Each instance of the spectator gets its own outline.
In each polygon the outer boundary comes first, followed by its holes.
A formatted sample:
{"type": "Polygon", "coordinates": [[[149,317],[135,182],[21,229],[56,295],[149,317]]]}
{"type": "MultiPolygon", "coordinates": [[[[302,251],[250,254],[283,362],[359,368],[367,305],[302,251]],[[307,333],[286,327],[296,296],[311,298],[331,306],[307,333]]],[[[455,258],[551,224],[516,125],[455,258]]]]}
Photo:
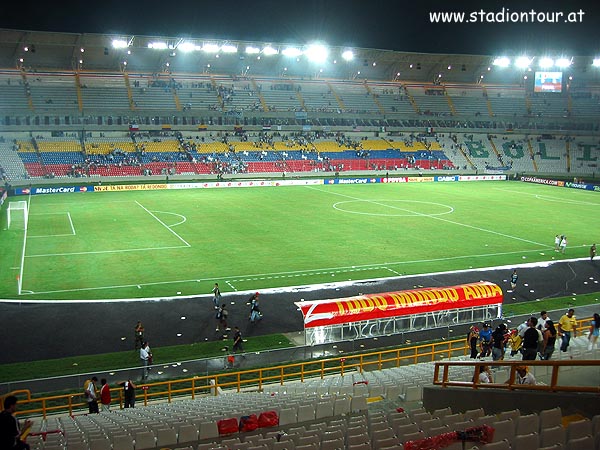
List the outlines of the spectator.
{"type": "Polygon", "coordinates": [[[214,309],[218,309],[221,302],[221,295],[218,283],[215,283],[214,286],[213,291],[212,289],[213,297],[214,309]]]}
{"type": "Polygon", "coordinates": [[[235,328],[234,326],[233,347],[233,352],[239,351],[242,352],[244,351],[243,346],[243,340],[242,335],[240,329],[236,326],[235,328]]]}
{"type": "Polygon", "coordinates": [[[561,345],[560,349],[562,352],[566,352],[569,346],[571,337],[576,337],[576,329],[577,323],[576,319],[574,315],[574,309],[570,308],[565,315],[560,318],[558,325],[558,334],[561,338],[561,345]]]}
{"type": "Polygon", "coordinates": [[[518,277],[517,271],[518,270],[514,269],[510,279],[511,289],[514,291],[517,285],[518,277]]]}
{"type": "Polygon", "coordinates": [[[536,385],[536,380],[532,373],[528,371],[528,367],[523,365],[524,366],[517,366],[515,369],[517,375],[516,380],[517,384],[536,385]]]}
{"type": "Polygon", "coordinates": [[[489,356],[491,352],[491,347],[492,331],[488,323],[484,323],[479,333],[480,351],[479,358],[483,358],[489,356]]]}
{"type": "Polygon", "coordinates": [[[127,380],[119,383],[119,385],[123,387],[124,403],[124,408],[135,408],[135,392],[136,386],[131,380],[127,380]]]}
{"type": "Polygon", "coordinates": [[[100,398],[102,406],[102,411],[105,412],[109,412],[110,410],[111,396],[110,388],[105,378],[102,378],[101,381],[100,398]]]}
{"type": "Polygon", "coordinates": [[[594,313],[593,318],[591,322],[590,328],[590,332],[588,337],[589,339],[588,350],[592,350],[596,344],[600,331],[600,316],[598,313],[594,313]]]}
{"type": "Polygon", "coordinates": [[[29,450],[30,446],[25,442],[21,440],[21,437],[28,432],[32,424],[31,420],[27,420],[21,425],[15,415],[17,408],[17,397],[10,395],[4,399],[4,409],[0,414],[0,448],[10,450],[29,450]]]}
{"type": "Polygon", "coordinates": [[[96,376],[94,376],[89,380],[84,381],[84,394],[87,400],[89,412],[90,414],[95,413],[99,413],[97,399],[95,382],[96,384],[98,380],[96,376]]]}
{"type": "MultiPolygon", "coordinates": [[[[491,371],[488,365],[480,365],[479,368],[478,383],[485,384],[493,383],[493,379],[491,371]]],[[[475,375],[472,380],[475,381],[475,375]]]]}
{"type": "Polygon", "coordinates": [[[547,311],[544,311],[544,310],[540,312],[540,317],[538,320],[537,330],[538,329],[542,331],[542,334],[546,328],[545,325],[546,321],[551,319],[548,316],[547,311]]]}
{"type": "Polygon", "coordinates": [[[537,356],[538,352],[538,348],[540,348],[543,341],[542,333],[536,328],[537,324],[537,318],[532,316],[528,321],[528,327],[523,336],[522,350],[523,360],[535,360],[537,356]]]}
{"type": "Polygon", "coordinates": [[[223,332],[231,330],[228,327],[227,322],[228,312],[226,308],[226,304],[223,303],[218,309],[216,315],[217,322],[216,333],[219,333],[219,331],[223,331],[223,332]]]}
{"type": "Polygon", "coordinates": [[[259,301],[259,292],[257,292],[251,296],[249,300],[249,302],[251,310],[249,319],[251,323],[254,323],[262,319],[262,313],[260,312],[259,301]]]}
{"type": "Polygon", "coordinates": [[[147,341],[145,341],[142,346],[140,350],[140,358],[142,362],[143,366],[142,375],[142,381],[147,379],[149,370],[152,363],[152,354],[149,345],[147,341]]]}
{"type": "Polygon", "coordinates": [[[470,347],[470,359],[476,359],[478,354],[477,345],[479,337],[479,329],[474,325],[470,327],[469,332],[467,336],[467,342],[470,347]]]}
{"type": "Polygon", "coordinates": [[[135,348],[136,350],[142,347],[144,340],[144,332],[145,330],[143,325],[141,321],[138,321],[135,327],[135,333],[134,331],[135,341],[135,348]]]}
{"type": "Polygon", "coordinates": [[[556,339],[557,335],[557,331],[552,320],[548,319],[545,323],[545,329],[542,334],[543,334],[543,341],[540,356],[541,360],[550,360],[555,348],[556,339]]]}
{"type": "Polygon", "coordinates": [[[506,334],[506,330],[507,328],[505,324],[501,323],[492,334],[491,338],[492,340],[492,359],[495,361],[504,359],[505,346],[507,341],[506,334]]]}

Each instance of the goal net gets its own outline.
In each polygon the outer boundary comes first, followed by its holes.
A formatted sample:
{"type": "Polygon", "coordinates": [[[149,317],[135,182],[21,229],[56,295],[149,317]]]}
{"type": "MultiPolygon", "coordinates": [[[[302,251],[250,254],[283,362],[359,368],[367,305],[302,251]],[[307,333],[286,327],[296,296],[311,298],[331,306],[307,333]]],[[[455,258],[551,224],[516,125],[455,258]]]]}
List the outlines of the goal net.
{"type": "Polygon", "coordinates": [[[8,229],[26,230],[28,222],[28,206],[27,201],[14,201],[9,203],[7,210],[7,215],[8,229]]]}

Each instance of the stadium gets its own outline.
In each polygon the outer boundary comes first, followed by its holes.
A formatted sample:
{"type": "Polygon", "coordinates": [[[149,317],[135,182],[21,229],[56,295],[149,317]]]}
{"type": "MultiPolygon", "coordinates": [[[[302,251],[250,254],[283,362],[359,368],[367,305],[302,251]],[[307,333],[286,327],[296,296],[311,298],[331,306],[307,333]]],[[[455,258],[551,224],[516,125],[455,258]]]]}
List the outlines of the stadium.
{"type": "Polygon", "coordinates": [[[0,198],[0,305],[4,328],[0,365],[0,395],[19,397],[18,417],[35,419],[26,439],[32,449],[241,449],[266,450],[479,448],[483,449],[600,448],[600,412],[596,404],[599,371],[598,350],[587,337],[598,306],[598,266],[590,247],[597,242],[600,60],[592,55],[571,56],[562,51],[487,55],[411,52],[323,44],[135,34],[26,31],[0,28],[0,198]],[[471,359],[465,337],[472,326],[507,324],[510,330],[546,309],[556,324],[570,307],[576,310],[578,332],[567,351],[556,350],[550,360],[527,361],[527,369],[539,382],[533,386],[518,384],[522,355],[507,348],[500,361],[484,354],[471,359]],[[106,378],[112,389],[112,411],[94,415],[81,393],[85,380],[106,378]],[[141,320],[155,356],[151,371],[141,365],[132,328],[141,320]],[[212,290],[218,282],[230,322],[216,321],[212,290]],[[137,408],[125,408],[121,381],[137,383],[137,408]],[[261,317],[250,323],[250,296],[260,292],[261,317]],[[246,349],[232,354],[234,327],[239,327],[246,349]],[[488,365],[495,382],[477,382],[488,365]]]}

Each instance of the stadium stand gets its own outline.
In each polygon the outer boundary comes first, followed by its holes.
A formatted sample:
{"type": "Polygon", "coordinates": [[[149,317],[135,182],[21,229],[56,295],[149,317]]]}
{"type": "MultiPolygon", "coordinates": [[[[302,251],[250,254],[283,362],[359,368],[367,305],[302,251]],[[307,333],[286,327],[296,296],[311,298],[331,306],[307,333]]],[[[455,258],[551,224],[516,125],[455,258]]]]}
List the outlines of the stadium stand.
{"type": "MultiPolygon", "coordinates": [[[[309,447],[315,449],[366,449],[402,448],[409,442],[428,438],[435,439],[475,427],[490,426],[494,431],[492,442],[469,442],[470,448],[486,449],[498,448],[538,450],[558,443],[569,448],[597,449],[600,426],[600,416],[586,417],[579,414],[567,414],[559,407],[523,412],[519,409],[487,410],[493,405],[476,406],[467,401],[437,409],[425,409],[421,397],[423,388],[432,384],[435,363],[427,362],[362,372],[350,371],[344,376],[329,376],[276,384],[265,384],[260,391],[234,392],[218,390],[218,395],[200,395],[195,398],[174,398],[169,403],[153,402],[130,409],[120,409],[115,404],[110,413],[94,415],[53,416],[37,421],[28,441],[33,449],[108,449],[171,449],[250,448],[276,449],[309,447]]],[[[567,355],[556,355],[571,360],[596,358],[599,350],[588,350],[586,335],[572,339],[573,350],[567,355]]],[[[473,374],[472,367],[455,367],[451,375],[454,380],[470,383],[473,374]]],[[[535,366],[535,376],[541,384],[552,375],[535,366]]],[[[459,450],[464,446],[456,439],[448,448],[459,450]]],[[[501,370],[493,374],[499,381],[509,374],[501,370]]],[[[520,356],[510,357],[507,353],[508,360],[520,361],[520,356]]],[[[456,360],[468,360],[466,356],[456,360]]]]}

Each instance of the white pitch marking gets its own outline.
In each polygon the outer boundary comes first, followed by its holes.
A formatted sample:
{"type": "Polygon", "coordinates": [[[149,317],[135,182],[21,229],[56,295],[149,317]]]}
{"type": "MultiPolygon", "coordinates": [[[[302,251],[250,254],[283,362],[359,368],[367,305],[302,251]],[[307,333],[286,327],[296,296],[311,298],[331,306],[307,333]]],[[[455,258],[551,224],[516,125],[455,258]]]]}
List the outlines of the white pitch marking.
{"type": "Polygon", "coordinates": [[[126,252],[145,251],[162,250],[183,248],[187,248],[190,246],[172,246],[170,247],[162,247],[140,248],[128,249],[112,250],[94,251],[82,252],[60,253],[45,254],[25,255],[26,258],[44,257],[55,256],[62,256],[85,255],[95,254],[116,253],[126,252]]]}
{"type": "Polygon", "coordinates": [[[138,205],[153,217],[168,230],[173,234],[187,246],[185,247],[191,247],[191,245],[180,236],[161,220],[154,214],[142,205],[137,201],[134,202],[138,205]]]}
{"type": "MultiPolygon", "coordinates": [[[[547,247],[547,244],[540,243],[495,231],[486,229],[472,225],[457,222],[435,216],[431,216],[414,211],[414,214],[418,216],[422,216],[452,224],[465,227],[492,234],[533,244],[540,246],[547,247]]],[[[306,188],[336,195],[351,199],[364,201],[389,208],[406,211],[405,209],[397,208],[389,205],[381,204],[377,202],[361,199],[336,192],[326,191],[309,186],[305,186],[306,188]]]]}
{"type": "MultiPolygon", "coordinates": [[[[262,293],[269,293],[273,294],[300,291],[305,292],[334,287],[338,288],[348,286],[367,281],[372,282],[386,280],[390,280],[389,276],[375,279],[371,278],[363,280],[354,280],[333,282],[310,285],[301,285],[273,288],[260,289],[262,293]]],[[[114,303],[126,301],[157,301],[178,299],[181,297],[146,297],[146,298],[75,300],[50,300],[0,299],[0,303],[66,303],[114,303]]],[[[491,270],[507,270],[516,268],[531,267],[548,267],[554,264],[564,262],[585,261],[589,260],[589,256],[584,258],[575,258],[567,260],[553,261],[544,261],[533,263],[478,268],[474,270],[479,272],[491,270]]],[[[121,286],[110,286],[41,292],[23,291],[22,295],[29,294],[42,294],[66,292],[95,290],[130,287],[135,285],[123,285],[121,286]]],[[[473,270],[469,269],[463,269],[449,271],[407,275],[402,278],[428,277],[436,275],[453,274],[472,272],[473,270]]],[[[176,283],[189,282],[196,282],[198,279],[168,282],[147,283],[143,285],[152,285],[176,283]]],[[[194,295],[199,298],[212,298],[212,294],[194,295]]],[[[256,289],[244,291],[237,291],[241,294],[249,293],[254,293],[256,289]]],[[[225,277],[211,277],[210,280],[225,280],[225,277]]]]}
{"type": "MultiPolygon", "coordinates": [[[[400,214],[396,215],[390,214],[386,214],[368,213],[343,209],[339,205],[356,202],[355,200],[338,202],[333,205],[333,208],[339,211],[354,214],[371,216],[394,217],[413,217],[419,214],[414,212],[413,210],[401,208],[394,206],[390,206],[391,208],[408,213],[410,214],[400,214]]],[[[448,208],[448,211],[439,213],[429,214],[423,214],[421,215],[429,217],[450,214],[454,212],[454,208],[450,206],[438,203],[420,201],[410,200],[379,200],[382,202],[394,202],[417,203],[427,205],[434,205],[448,208]]],[[[374,201],[368,200],[358,200],[358,202],[374,203],[374,201]]]]}
{"type": "Polygon", "coordinates": [[[226,283],[229,287],[235,291],[237,291],[237,289],[232,285],[234,284],[230,283],[227,279],[226,283]]]}
{"type": "Polygon", "coordinates": [[[30,234],[29,238],[39,238],[58,237],[64,237],[73,236],[72,232],[68,234],[64,234],[48,235],[37,235],[31,236],[30,234]]]}
{"type": "Polygon", "coordinates": [[[534,193],[525,192],[514,190],[502,188],[492,188],[505,192],[517,193],[516,194],[532,196],[538,199],[543,200],[551,201],[559,203],[576,204],[594,206],[600,206],[600,204],[592,202],[572,200],[568,199],[562,199],[562,198],[545,195],[542,195],[534,193]]]}
{"type": "Polygon", "coordinates": [[[155,212],[163,214],[169,214],[177,216],[183,219],[179,222],[168,226],[171,227],[176,226],[186,222],[187,220],[188,219],[184,216],[183,215],[171,212],[161,211],[155,211],[155,212]]]}
{"type": "Polygon", "coordinates": [[[72,232],[72,235],[76,235],[76,234],[72,220],[71,216],[69,212],[67,212],[67,214],[70,224],[72,232]]]}
{"type": "MultiPolygon", "coordinates": [[[[185,283],[196,283],[199,281],[220,280],[233,287],[231,283],[253,281],[257,281],[256,277],[265,276],[270,276],[276,279],[287,277],[294,277],[296,274],[310,276],[317,274],[328,274],[333,271],[348,272],[374,270],[383,268],[389,270],[388,266],[412,264],[426,262],[434,262],[458,259],[466,259],[516,254],[521,254],[525,251],[517,251],[513,252],[507,252],[473,255],[468,255],[429,259],[408,261],[390,262],[379,264],[341,267],[323,268],[318,269],[275,273],[257,274],[247,277],[237,278],[229,276],[225,277],[212,277],[206,280],[202,279],[177,280],[145,283],[140,283],[69,289],[46,291],[28,292],[31,294],[49,294],[69,292],[89,291],[109,289],[116,289],[143,286],[163,285],[185,283]]],[[[515,267],[545,267],[551,264],[563,262],[574,261],[589,260],[589,256],[585,258],[577,258],[566,260],[558,260],[502,266],[502,269],[512,269],[515,267]]],[[[472,269],[463,269],[454,271],[438,272],[443,274],[452,273],[460,273],[474,270],[472,269]]],[[[432,274],[415,274],[411,275],[401,275],[407,277],[427,276],[432,274]]],[[[272,288],[277,292],[288,292],[283,288],[272,288]]],[[[491,269],[487,267],[473,269],[479,271],[491,269]]],[[[316,286],[331,285],[331,283],[324,283],[310,286],[316,286]]],[[[571,246],[571,248],[582,247],[588,247],[585,245],[580,246],[571,246]]],[[[524,252],[535,252],[538,250],[530,250],[524,252]]],[[[47,302],[54,302],[57,300],[50,300],[47,302]]],[[[166,297],[160,297],[157,299],[163,299],[166,297]]],[[[64,303],[67,300],[59,300],[64,303]]],[[[353,282],[358,282],[361,280],[356,280],[353,282]]],[[[5,300],[0,299],[0,303],[5,300]]],[[[186,248],[182,246],[177,248],[186,248]]],[[[99,300],[91,300],[95,302],[99,300]]]]}

